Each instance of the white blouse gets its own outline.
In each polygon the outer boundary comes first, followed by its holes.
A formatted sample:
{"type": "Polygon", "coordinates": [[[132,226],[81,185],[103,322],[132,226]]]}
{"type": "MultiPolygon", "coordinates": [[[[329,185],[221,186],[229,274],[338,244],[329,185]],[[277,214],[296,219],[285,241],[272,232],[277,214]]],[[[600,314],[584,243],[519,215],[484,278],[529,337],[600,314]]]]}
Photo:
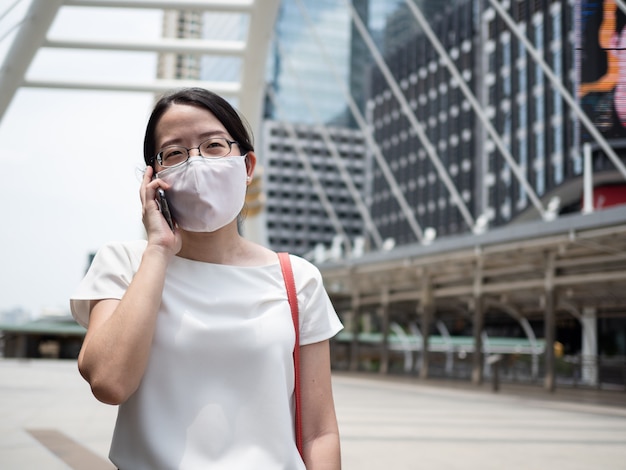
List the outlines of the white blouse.
{"type": "MultiPolygon", "coordinates": [[[[244,267],[212,264],[174,257],[168,267],[150,358],[139,388],[119,409],[110,455],[111,461],[121,469],[146,470],[168,469],[305,469],[295,445],[294,422],[294,376],[293,351],[295,336],[283,278],[279,263],[256,267],[244,267]]],[[[146,241],[107,244],[98,252],[88,272],[70,301],[72,313],[80,324],[88,326],[89,301],[108,298],[121,299],[140,263],[146,241]]],[[[335,335],[342,327],[325,290],[318,269],[302,258],[291,256],[300,312],[300,344],[305,345],[325,340],[335,335]]]]}

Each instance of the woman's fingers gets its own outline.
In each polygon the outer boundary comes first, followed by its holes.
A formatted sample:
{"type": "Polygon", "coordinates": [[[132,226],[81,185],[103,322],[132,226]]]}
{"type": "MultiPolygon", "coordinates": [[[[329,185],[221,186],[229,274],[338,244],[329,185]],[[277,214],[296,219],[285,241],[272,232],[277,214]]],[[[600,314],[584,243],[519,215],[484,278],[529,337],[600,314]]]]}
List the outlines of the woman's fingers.
{"type": "Polygon", "coordinates": [[[140,189],[140,194],[142,205],[145,207],[147,203],[155,200],[156,196],[156,191],[159,187],[165,190],[169,189],[170,185],[161,179],[157,178],[153,178],[154,170],[151,166],[147,166],[143,176],[142,183],[140,189]]]}
{"type": "Polygon", "coordinates": [[[153,177],[154,171],[153,167],[147,167],[142,180],[140,191],[140,195],[142,206],[142,216],[145,227],[148,233],[160,234],[166,226],[170,233],[172,232],[159,209],[159,202],[157,199],[157,189],[161,188],[165,190],[169,189],[171,186],[161,179],[153,177]]]}
{"type": "Polygon", "coordinates": [[[153,172],[153,168],[149,166],[145,170],[142,180],[140,188],[140,197],[142,205],[145,207],[146,203],[149,199],[147,196],[147,188],[152,180],[153,172]]]}

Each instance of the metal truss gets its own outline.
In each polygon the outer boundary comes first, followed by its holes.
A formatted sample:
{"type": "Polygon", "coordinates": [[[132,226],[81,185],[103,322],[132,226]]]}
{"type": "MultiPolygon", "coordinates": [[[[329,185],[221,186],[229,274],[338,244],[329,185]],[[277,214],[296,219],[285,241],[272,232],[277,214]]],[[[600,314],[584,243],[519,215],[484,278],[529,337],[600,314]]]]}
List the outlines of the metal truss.
{"type": "Polygon", "coordinates": [[[268,47],[280,0],[193,0],[179,1],[149,0],[32,0],[30,7],[18,30],[10,48],[0,69],[0,121],[6,111],[15,93],[20,87],[120,91],[161,93],[176,87],[196,86],[208,88],[217,93],[236,100],[242,113],[246,116],[254,131],[258,130],[262,113],[264,73],[268,47]],[[91,81],[66,79],[60,80],[44,78],[31,79],[25,76],[35,55],[40,48],[123,51],[206,55],[241,58],[243,66],[239,81],[157,80],[145,83],[136,83],[124,81],[91,81]],[[65,7],[100,8],[104,7],[119,9],[121,14],[130,9],[187,10],[246,14],[250,16],[248,33],[245,41],[219,41],[163,38],[150,41],[135,40],[131,41],[115,40],[56,39],[48,37],[49,29],[60,10],[65,7]]]}

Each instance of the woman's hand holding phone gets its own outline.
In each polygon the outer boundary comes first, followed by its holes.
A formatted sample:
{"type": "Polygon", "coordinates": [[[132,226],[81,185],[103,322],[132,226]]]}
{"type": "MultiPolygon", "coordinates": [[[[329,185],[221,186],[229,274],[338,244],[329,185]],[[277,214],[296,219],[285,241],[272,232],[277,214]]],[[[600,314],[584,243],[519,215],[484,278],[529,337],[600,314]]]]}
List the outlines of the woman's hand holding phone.
{"type": "Polygon", "coordinates": [[[148,237],[148,244],[160,246],[175,254],[181,249],[182,243],[180,234],[175,225],[169,213],[169,207],[167,204],[165,193],[170,186],[162,180],[153,177],[155,170],[151,167],[147,167],[141,185],[140,194],[142,205],[142,218],[148,237]]]}

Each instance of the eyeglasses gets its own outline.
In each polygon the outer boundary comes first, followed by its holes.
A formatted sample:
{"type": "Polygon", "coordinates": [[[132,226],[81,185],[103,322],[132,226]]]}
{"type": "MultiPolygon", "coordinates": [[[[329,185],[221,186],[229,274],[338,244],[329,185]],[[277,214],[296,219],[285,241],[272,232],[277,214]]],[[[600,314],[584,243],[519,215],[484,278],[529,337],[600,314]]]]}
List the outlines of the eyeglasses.
{"type": "Polygon", "coordinates": [[[232,149],[232,145],[238,143],[224,138],[212,138],[203,142],[197,147],[187,148],[183,146],[172,145],[161,149],[155,158],[159,165],[166,168],[180,165],[184,163],[190,158],[190,150],[197,149],[202,157],[207,158],[220,158],[229,155],[232,149]]]}

